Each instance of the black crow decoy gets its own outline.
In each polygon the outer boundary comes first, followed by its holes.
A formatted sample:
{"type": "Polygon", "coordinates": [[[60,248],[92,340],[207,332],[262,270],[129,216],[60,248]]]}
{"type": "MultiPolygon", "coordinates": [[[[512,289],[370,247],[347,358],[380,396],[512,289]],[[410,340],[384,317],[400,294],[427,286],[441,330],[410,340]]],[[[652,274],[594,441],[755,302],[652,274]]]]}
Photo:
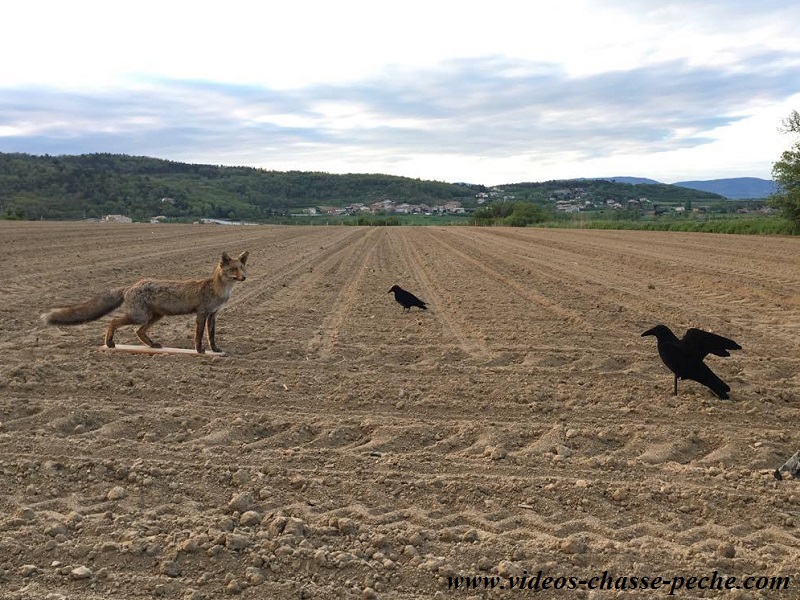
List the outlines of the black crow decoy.
{"type": "Polygon", "coordinates": [[[742,347],[733,340],[695,328],[688,329],[682,339],[678,339],[672,331],[665,325],[659,324],[640,335],[645,336],[655,336],[657,340],[657,346],[660,357],[664,363],[675,375],[674,395],[678,396],[678,379],[691,379],[709,388],[719,397],[723,399],[728,399],[729,386],[717,376],[710,369],[703,361],[707,354],[712,354],[723,357],[730,356],[729,350],[738,350],[742,347]]]}
{"type": "Polygon", "coordinates": [[[387,294],[393,292],[396,301],[403,306],[404,311],[408,312],[412,306],[416,306],[423,310],[427,310],[426,303],[418,298],[413,294],[394,284],[387,294]]]}
{"type": "Polygon", "coordinates": [[[787,460],[784,464],[773,472],[773,476],[778,480],[782,480],[782,472],[787,471],[791,474],[792,478],[796,479],[800,478],[800,451],[797,451],[794,455],[787,460]]]}

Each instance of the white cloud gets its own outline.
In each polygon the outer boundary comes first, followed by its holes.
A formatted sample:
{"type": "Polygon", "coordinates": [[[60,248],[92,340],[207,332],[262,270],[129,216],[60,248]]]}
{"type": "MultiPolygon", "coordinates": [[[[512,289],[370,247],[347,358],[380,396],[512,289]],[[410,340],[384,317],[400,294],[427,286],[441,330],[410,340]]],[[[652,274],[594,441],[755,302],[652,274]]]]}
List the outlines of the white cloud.
{"type": "Polygon", "coordinates": [[[114,151],[201,162],[337,172],[383,172],[441,180],[492,183],[585,176],[638,175],[668,181],[738,175],[769,177],[772,162],[791,141],[775,132],[779,121],[799,104],[800,39],[795,30],[800,18],[800,4],[765,0],[760,3],[644,0],[566,0],[543,3],[496,0],[490,3],[409,0],[395,5],[363,0],[271,2],[143,1],[133,4],[80,0],[68,3],[36,0],[4,7],[0,52],[15,59],[0,61],[0,151],[67,153],[114,151]]]}

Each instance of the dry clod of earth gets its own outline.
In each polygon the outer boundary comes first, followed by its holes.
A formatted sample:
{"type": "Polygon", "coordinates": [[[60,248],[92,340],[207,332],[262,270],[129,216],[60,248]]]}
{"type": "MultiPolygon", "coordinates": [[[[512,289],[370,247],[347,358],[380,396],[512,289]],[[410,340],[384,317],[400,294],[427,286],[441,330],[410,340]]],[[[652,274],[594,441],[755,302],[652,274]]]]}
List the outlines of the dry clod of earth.
{"type": "MultiPolygon", "coordinates": [[[[386,599],[512,596],[536,578],[644,577],[750,576],[791,577],[791,592],[737,589],[730,598],[788,598],[800,588],[800,488],[787,470],[779,482],[772,475],[800,446],[800,247],[796,238],[641,232],[491,228],[239,227],[173,225],[0,222],[0,526],[0,596],[3,600],[172,598],[184,600],[289,598],[386,599]],[[105,320],[70,328],[42,326],[38,314],[146,276],[173,279],[205,277],[219,253],[250,251],[247,274],[216,321],[216,338],[229,357],[99,353],[105,320]],[[726,402],[687,380],[674,398],[669,374],[641,332],[663,321],[679,332],[694,326],[738,340],[744,350],[708,363],[732,388],[726,402]],[[398,283],[427,301],[430,310],[404,314],[387,290],[398,283]],[[466,577],[482,586],[497,580],[504,589],[465,591],[466,577]]],[[[194,321],[188,316],[161,319],[151,331],[166,346],[193,348],[194,321]]],[[[575,591],[539,590],[540,598],[636,597],[641,591],[591,590],[581,583],[575,591]]],[[[138,343],[131,328],[118,331],[119,343],[138,343]]],[[[675,597],[712,597],[715,593],[682,590],[675,597]]]]}

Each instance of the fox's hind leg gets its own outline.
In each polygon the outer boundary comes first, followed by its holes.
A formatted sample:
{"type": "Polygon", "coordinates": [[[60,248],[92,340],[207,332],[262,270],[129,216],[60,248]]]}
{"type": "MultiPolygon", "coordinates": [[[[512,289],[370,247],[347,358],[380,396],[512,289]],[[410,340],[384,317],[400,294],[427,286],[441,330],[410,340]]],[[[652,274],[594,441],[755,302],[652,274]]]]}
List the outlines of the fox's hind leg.
{"type": "Polygon", "coordinates": [[[105,345],[109,348],[114,348],[115,344],[113,340],[114,333],[119,327],[127,325],[141,323],[142,321],[129,314],[124,314],[120,316],[113,318],[109,323],[106,329],[105,336],[105,345]]]}
{"type": "Polygon", "coordinates": [[[159,314],[153,314],[150,318],[144,325],[137,329],[136,334],[140,341],[141,341],[148,346],[154,348],[161,348],[162,344],[155,342],[147,335],[147,331],[164,316],[159,314]]]}

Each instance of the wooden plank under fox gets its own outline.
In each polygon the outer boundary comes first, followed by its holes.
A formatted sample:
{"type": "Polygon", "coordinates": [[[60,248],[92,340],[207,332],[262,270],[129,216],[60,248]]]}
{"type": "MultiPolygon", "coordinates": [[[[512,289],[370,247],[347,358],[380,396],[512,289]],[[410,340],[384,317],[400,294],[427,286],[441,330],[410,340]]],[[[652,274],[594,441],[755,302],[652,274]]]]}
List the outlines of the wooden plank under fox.
{"type": "Polygon", "coordinates": [[[206,349],[205,353],[199,353],[194,349],[165,347],[157,348],[142,345],[122,344],[116,344],[114,348],[110,348],[105,345],[98,346],[100,350],[106,352],[121,352],[143,354],[184,354],[209,357],[228,357],[227,353],[223,352],[216,352],[206,349]]]}

